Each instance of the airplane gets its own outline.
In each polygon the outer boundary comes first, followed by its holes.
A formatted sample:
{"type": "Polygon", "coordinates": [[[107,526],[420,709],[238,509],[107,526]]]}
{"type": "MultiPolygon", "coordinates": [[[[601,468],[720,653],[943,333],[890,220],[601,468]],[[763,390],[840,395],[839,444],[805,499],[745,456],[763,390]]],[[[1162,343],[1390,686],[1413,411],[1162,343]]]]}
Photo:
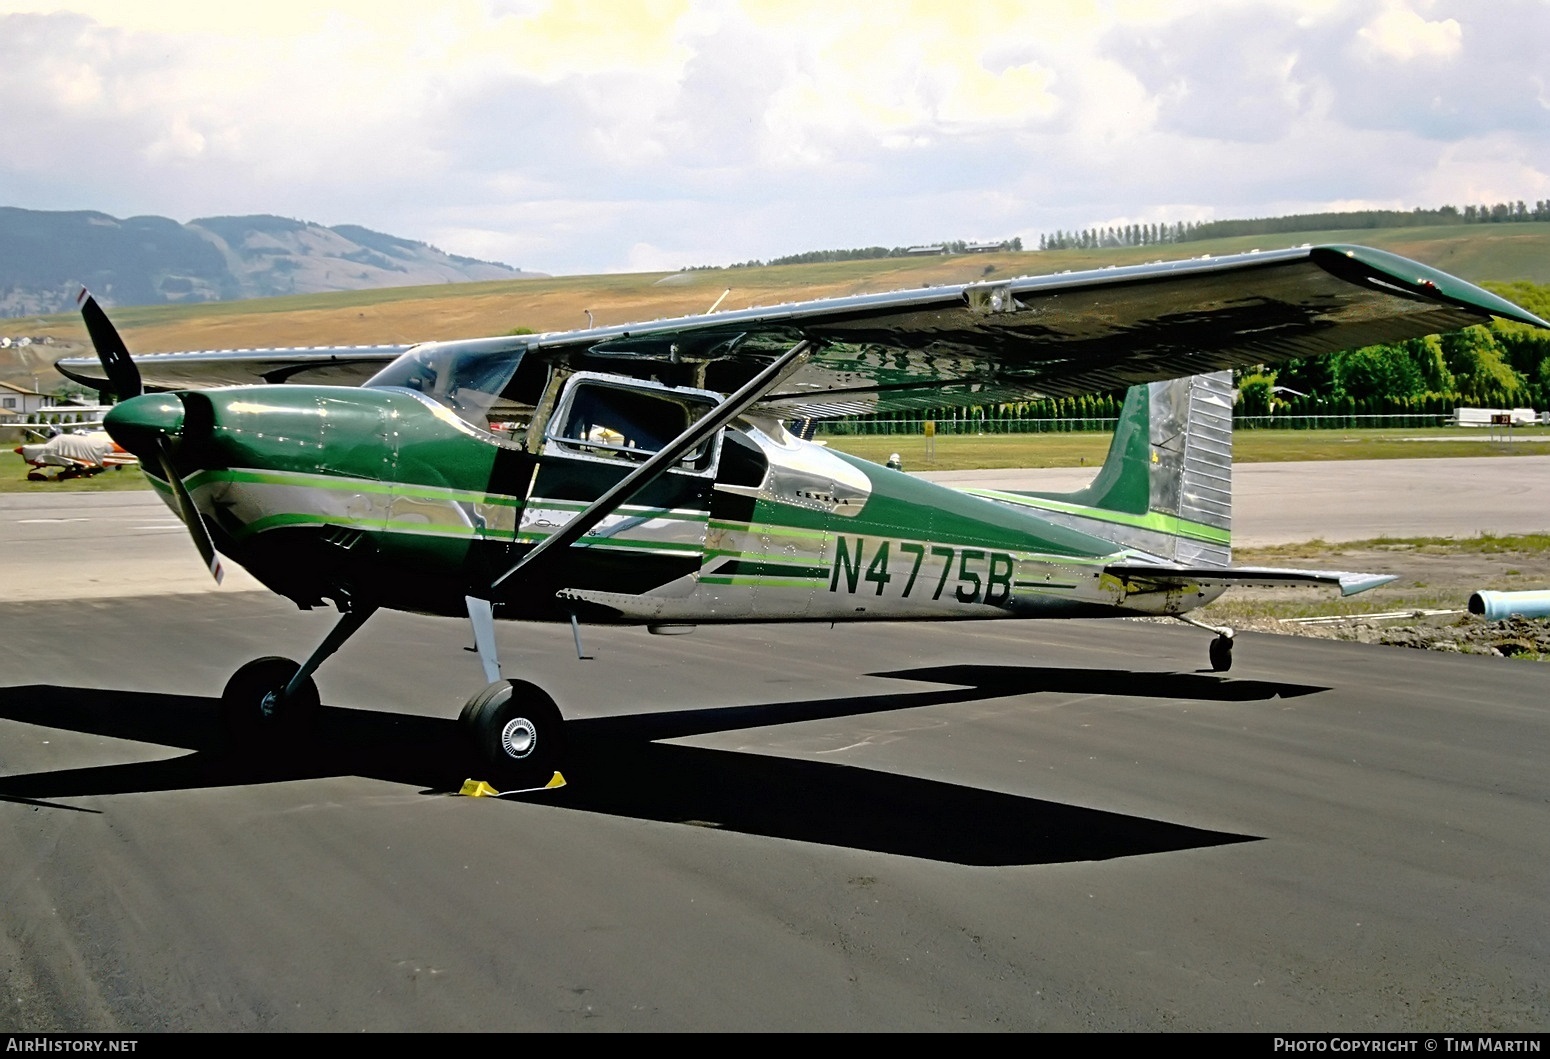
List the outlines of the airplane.
{"type": "Polygon", "coordinates": [[[86,428],[56,433],[46,437],[39,431],[30,431],[45,440],[18,446],[13,450],[32,468],[27,475],[28,481],[63,480],[92,475],[109,468],[138,465],[139,459],[120,445],[103,429],[90,429],[89,423],[86,428]],[[50,467],[58,469],[51,478],[44,471],[50,467]]]}
{"type": "Polygon", "coordinates": [[[223,554],[305,610],[331,603],[341,617],[307,660],[262,657],[239,668],[224,688],[221,706],[238,745],[276,748],[304,734],[320,703],[312,673],[381,608],[468,619],[487,685],[467,699],[460,716],[491,782],[524,791],[562,781],[566,726],[553,696],[530,682],[502,677],[495,620],[569,622],[581,654],[581,623],[631,624],[670,634],[713,623],[1169,616],[1213,632],[1208,662],[1219,673],[1232,665],[1232,632],[1189,616],[1233,585],[1319,584],[1350,595],[1392,579],[1351,572],[1244,567],[1231,565],[1231,370],[1456,329],[1496,317],[1550,327],[1505,299],[1427,266],[1367,247],[1330,245],[844,297],[573,331],[392,346],[131,355],[104,311],[85,290],[80,308],[98,357],[60,361],[64,375],[120,397],[104,424],[182,521],[217,581],[223,554]],[[1073,492],[960,492],[799,439],[787,423],[869,412],[985,405],[1128,388],[1109,453],[1090,485],[1073,492]]]}

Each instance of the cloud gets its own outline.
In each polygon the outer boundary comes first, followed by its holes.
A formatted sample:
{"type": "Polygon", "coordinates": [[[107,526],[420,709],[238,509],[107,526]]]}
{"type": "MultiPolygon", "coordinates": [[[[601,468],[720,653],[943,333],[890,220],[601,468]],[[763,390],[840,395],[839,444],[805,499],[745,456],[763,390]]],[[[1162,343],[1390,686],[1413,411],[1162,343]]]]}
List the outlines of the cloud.
{"type": "Polygon", "coordinates": [[[1456,19],[1429,21],[1402,3],[1391,3],[1356,33],[1363,50],[1376,57],[1404,62],[1419,58],[1446,59],[1459,55],[1462,45],[1462,28],[1456,19]]]}
{"type": "Polygon", "coordinates": [[[1152,221],[1318,209],[1349,200],[1419,206],[1486,194],[1532,199],[1550,171],[1550,86],[1540,51],[1550,35],[1550,6],[1536,0],[1420,0],[1376,6],[1356,0],[1189,0],[1030,4],[1016,0],[921,0],[878,8],[811,0],[660,0],[625,5],[577,0],[393,0],[188,6],[127,0],[0,1],[0,111],[7,115],[7,153],[0,161],[0,201],[16,206],[176,216],[268,212],[331,223],[353,222],[534,269],[565,272],[747,260],[817,248],[1022,235],[1128,219],[1152,221]]]}

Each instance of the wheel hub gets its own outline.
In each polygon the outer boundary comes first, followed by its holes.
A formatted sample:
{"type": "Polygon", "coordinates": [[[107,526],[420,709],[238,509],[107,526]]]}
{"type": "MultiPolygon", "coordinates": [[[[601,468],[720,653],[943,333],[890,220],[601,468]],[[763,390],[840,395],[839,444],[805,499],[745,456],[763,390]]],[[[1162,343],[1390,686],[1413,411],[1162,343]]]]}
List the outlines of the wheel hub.
{"type": "Polygon", "coordinates": [[[500,740],[504,752],[512,759],[523,759],[530,755],[536,747],[538,736],[536,727],[528,718],[518,717],[509,721],[502,729],[500,740]]]}

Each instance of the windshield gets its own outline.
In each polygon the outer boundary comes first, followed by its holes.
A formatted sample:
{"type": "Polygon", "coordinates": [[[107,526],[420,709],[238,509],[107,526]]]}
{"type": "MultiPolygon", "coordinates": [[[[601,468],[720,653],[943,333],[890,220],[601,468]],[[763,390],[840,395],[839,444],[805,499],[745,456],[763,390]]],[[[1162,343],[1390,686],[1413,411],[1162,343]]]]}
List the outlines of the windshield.
{"type": "Polygon", "coordinates": [[[395,387],[412,390],[447,407],[465,421],[481,430],[512,434],[519,422],[524,430],[533,407],[509,392],[525,347],[486,349],[471,343],[450,342],[424,345],[407,352],[364,384],[372,388],[395,387]]]}

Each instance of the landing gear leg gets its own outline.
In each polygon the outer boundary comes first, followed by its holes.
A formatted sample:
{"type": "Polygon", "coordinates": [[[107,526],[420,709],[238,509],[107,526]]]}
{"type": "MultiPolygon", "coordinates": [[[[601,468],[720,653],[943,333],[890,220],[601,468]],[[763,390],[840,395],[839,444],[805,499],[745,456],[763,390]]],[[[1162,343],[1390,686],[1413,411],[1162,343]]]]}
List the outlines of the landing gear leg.
{"type": "Polygon", "coordinates": [[[494,785],[506,791],[527,790],[552,785],[566,754],[566,735],[563,717],[553,699],[539,687],[527,681],[501,679],[493,621],[493,607],[489,601],[467,596],[466,601],[482,666],[490,683],[466,702],[459,719],[469,734],[479,760],[494,785]]]}
{"type": "Polygon", "coordinates": [[[321,702],[311,674],[364,624],[377,608],[369,606],[348,610],[308,660],[299,666],[292,660],[276,656],[257,659],[241,667],[231,678],[222,694],[222,703],[228,727],[240,749],[255,742],[304,735],[311,727],[321,702]]]}
{"type": "Polygon", "coordinates": [[[1214,672],[1225,672],[1231,669],[1234,630],[1229,627],[1213,626],[1182,615],[1171,615],[1176,619],[1186,624],[1216,633],[1217,637],[1212,641],[1208,650],[1208,656],[1211,668],[1214,672]]]}

